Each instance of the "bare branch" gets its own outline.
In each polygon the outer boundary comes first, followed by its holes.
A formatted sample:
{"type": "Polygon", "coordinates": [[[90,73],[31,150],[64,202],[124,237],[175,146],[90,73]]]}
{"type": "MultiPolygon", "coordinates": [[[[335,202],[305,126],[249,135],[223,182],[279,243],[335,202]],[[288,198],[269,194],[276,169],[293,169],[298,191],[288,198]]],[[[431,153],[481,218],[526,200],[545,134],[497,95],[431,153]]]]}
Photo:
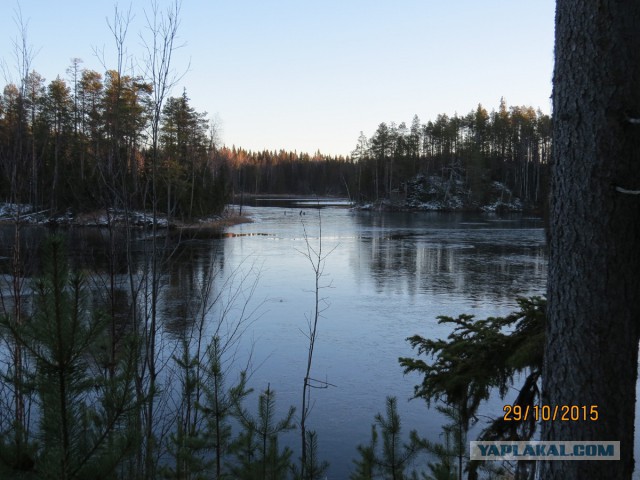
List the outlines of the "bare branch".
{"type": "Polygon", "coordinates": [[[615,187],[616,191],[620,193],[634,195],[640,195],[640,190],[632,190],[621,187],[615,187]]]}
{"type": "Polygon", "coordinates": [[[14,63],[15,70],[19,78],[14,80],[11,73],[11,69],[4,59],[0,59],[0,69],[6,83],[12,83],[20,87],[20,94],[24,95],[28,77],[31,67],[33,61],[39,52],[28,41],[28,31],[29,21],[24,19],[20,5],[18,2],[14,10],[14,15],[13,20],[17,30],[17,36],[12,40],[14,63]]]}

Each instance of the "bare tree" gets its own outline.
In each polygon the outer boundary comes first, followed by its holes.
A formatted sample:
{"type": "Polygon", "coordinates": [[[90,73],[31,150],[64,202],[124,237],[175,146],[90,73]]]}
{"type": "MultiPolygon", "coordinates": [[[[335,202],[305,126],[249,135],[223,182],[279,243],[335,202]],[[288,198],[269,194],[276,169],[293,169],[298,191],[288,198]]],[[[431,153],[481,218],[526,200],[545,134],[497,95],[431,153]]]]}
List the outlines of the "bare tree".
{"type": "Polygon", "coordinates": [[[252,356],[250,347],[239,371],[238,383],[232,386],[227,383],[231,373],[237,367],[243,335],[259,316],[264,302],[255,299],[255,292],[260,276],[259,269],[253,264],[245,268],[244,262],[227,275],[213,263],[216,256],[212,255],[211,261],[205,266],[196,283],[194,299],[187,299],[186,309],[188,317],[195,321],[183,332],[181,357],[174,356],[172,364],[178,377],[172,382],[178,398],[173,417],[178,420],[170,437],[168,448],[175,460],[175,464],[167,468],[176,477],[185,479],[198,478],[208,469],[215,473],[214,479],[224,478],[223,472],[225,457],[230,453],[231,439],[230,417],[237,411],[240,402],[251,392],[245,386],[250,374],[252,356]],[[213,452],[213,463],[206,459],[213,452]]]}
{"type": "Polygon", "coordinates": [[[306,225],[302,222],[306,249],[298,251],[309,260],[314,276],[314,305],[311,316],[307,318],[308,330],[305,334],[308,340],[307,358],[305,374],[303,381],[302,405],[300,422],[301,436],[301,463],[300,478],[304,480],[311,479],[308,459],[310,443],[315,437],[313,432],[307,432],[307,420],[312,408],[311,397],[312,389],[332,387],[326,380],[319,380],[311,377],[311,372],[318,331],[318,323],[323,313],[328,307],[327,299],[321,296],[321,290],[331,286],[322,284],[322,280],[327,257],[331,254],[336,247],[324,253],[322,242],[322,222],[320,208],[318,208],[318,245],[314,247],[307,231],[306,225]]]}
{"type": "Polygon", "coordinates": [[[157,306],[159,298],[160,280],[160,254],[158,234],[158,173],[159,151],[159,127],[164,102],[178,78],[172,67],[172,57],[178,47],[177,42],[181,1],[175,0],[165,12],[161,11],[158,2],[154,0],[151,4],[150,12],[145,12],[147,27],[147,36],[142,38],[146,51],[144,62],[146,79],[152,87],[151,110],[151,138],[150,145],[152,224],[150,287],[150,310],[145,331],[145,372],[148,378],[147,392],[150,394],[147,400],[145,422],[145,478],[155,478],[154,446],[155,411],[155,396],[158,372],[157,363],[157,342],[159,331],[157,316],[157,306]]]}
{"type": "MultiPolygon", "coordinates": [[[[1,313],[17,325],[22,325],[27,317],[24,311],[25,295],[25,261],[30,257],[22,252],[22,240],[21,233],[24,217],[25,186],[28,169],[22,162],[26,160],[26,145],[27,139],[25,101],[29,80],[29,74],[35,53],[28,41],[28,24],[23,17],[19,4],[15,12],[14,21],[19,33],[13,42],[15,67],[18,78],[18,87],[15,98],[17,115],[13,127],[14,141],[12,147],[2,163],[6,174],[10,181],[10,199],[15,205],[13,220],[13,239],[11,263],[11,272],[8,299],[0,290],[1,313]]],[[[15,435],[13,440],[16,450],[17,461],[21,460],[23,449],[27,446],[29,427],[29,395],[25,386],[28,367],[26,353],[18,339],[14,337],[7,340],[10,366],[2,374],[10,378],[12,393],[5,403],[12,405],[13,423],[15,435]]],[[[3,68],[5,77],[11,77],[6,64],[3,68]]]]}

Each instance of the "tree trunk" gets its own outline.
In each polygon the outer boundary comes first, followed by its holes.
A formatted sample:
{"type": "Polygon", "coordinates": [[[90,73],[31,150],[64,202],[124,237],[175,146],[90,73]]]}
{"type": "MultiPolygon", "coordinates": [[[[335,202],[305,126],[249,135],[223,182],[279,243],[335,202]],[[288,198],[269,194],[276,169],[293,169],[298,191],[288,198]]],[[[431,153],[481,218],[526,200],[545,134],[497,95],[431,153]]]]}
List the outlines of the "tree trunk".
{"type": "Polygon", "coordinates": [[[621,441],[621,461],[551,461],[542,463],[541,479],[630,479],[634,470],[633,447],[640,311],[640,196],[629,194],[628,190],[640,190],[640,122],[635,122],[640,112],[640,3],[602,0],[558,0],[556,15],[556,58],[553,100],[553,157],[548,294],[548,319],[543,380],[543,403],[553,406],[576,405],[597,406],[598,421],[543,422],[543,440],[576,441],[621,441]]]}

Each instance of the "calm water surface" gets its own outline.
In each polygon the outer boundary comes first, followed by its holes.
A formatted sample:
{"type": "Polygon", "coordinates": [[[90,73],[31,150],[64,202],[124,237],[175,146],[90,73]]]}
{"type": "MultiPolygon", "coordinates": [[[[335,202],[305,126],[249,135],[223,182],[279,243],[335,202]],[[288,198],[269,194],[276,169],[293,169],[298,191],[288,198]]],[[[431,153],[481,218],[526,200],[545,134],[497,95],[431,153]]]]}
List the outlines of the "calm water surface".
{"type": "MultiPolygon", "coordinates": [[[[166,329],[163,345],[169,348],[191,327],[188,310],[209,267],[220,271],[213,288],[221,289],[222,279],[236,273],[234,286],[245,275],[245,297],[236,298],[236,307],[230,310],[229,320],[238,316],[245,299],[255,314],[237,349],[236,367],[252,359],[251,386],[258,392],[270,385],[277,393],[278,410],[283,414],[291,404],[299,408],[306,365],[308,320],[314,306],[314,271],[302,252],[306,251],[305,230],[311,246],[327,253],[321,295],[327,301],[319,325],[311,377],[329,382],[333,386],[313,391],[313,409],[307,427],[318,432],[320,455],[331,463],[328,479],[348,479],[358,444],[368,442],[375,414],[384,410],[385,397],[396,396],[405,431],[414,429],[431,440],[438,441],[443,418],[419,400],[408,401],[420,376],[403,376],[397,357],[414,354],[405,339],[414,334],[444,339],[450,331],[437,323],[437,316],[470,313],[480,318],[507,314],[515,309],[515,297],[544,294],[548,262],[541,220],[518,215],[512,216],[429,213],[384,213],[356,212],[340,206],[313,208],[314,204],[283,202],[273,206],[244,207],[244,211],[254,222],[233,226],[220,238],[182,238],[164,275],[160,309],[166,329]],[[248,294],[257,271],[259,275],[255,290],[248,294]]],[[[80,228],[70,232],[71,256],[76,267],[106,271],[108,255],[104,252],[105,231],[80,228]]],[[[147,235],[139,232],[133,241],[134,261],[142,270],[147,235]]],[[[233,285],[207,316],[213,326],[233,292],[233,285]]],[[[126,259],[120,258],[115,267],[125,298],[127,276],[126,259]]],[[[500,416],[503,402],[497,398],[483,407],[483,415],[500,416]]],[[[299,437],[295,431],[282,438],[298,453],[299,437]]],[[[8,251],[2,251],[1,273],[8,275],[8,251]]],[[[24,230],[24,241],[35,243],[39,234],[24,230]]],[[[7,230],[2,244],[8,245],[11,233],[7,230]]]]}
{"type": "MultiPolygon", "coordinates": [[[[255,340],[254,358],[261,364],[254,377],[255,388],[265,388],[268,381],[277,391],[282,410],[290,404],[299,405],[306,358],[306,319],[313,307],[313,271],[308,261],[300,252],[306,249],[304,229],[316,249],[321,236],[323,252],[331,252],[326,259],[321,296],[326,298],[328,305],[320,321],[312,377],[325,380],[336,386],[312,392],[315,405],[309,421],[310,428],[318,430],[321,455],[332,463],[329,478],[348,478],[358,443],[367,443],[375,414],[383,410],[386,396],[396,396],[405,430],[414,428],[432,440],[437,441],[443,419],[418,400],[409,401],[419,376],[404,376],[397,360],[413,353],[405,339],[416,333],[424,336],[445,338],[450,331],[437,323],[437,316],[470,313],[482,318],[506,314],[514,310],[516,296],[543,295],[546,283],[547,261],[543,228],[540,219],[514,216],[425,213],[368,213],[339,208],[314,209],[260,207],[245,209],[255,222],[232,227],[229,232],[236,235],[222,240],[226,269],[232,269],[249,259],[261,266],[261,276],[256,296],[267,300],[265,313],[252,327],[255,340]]],[[[502,414],[501,403],[497,398],[483,413],[496,416],[502,414]]]]}

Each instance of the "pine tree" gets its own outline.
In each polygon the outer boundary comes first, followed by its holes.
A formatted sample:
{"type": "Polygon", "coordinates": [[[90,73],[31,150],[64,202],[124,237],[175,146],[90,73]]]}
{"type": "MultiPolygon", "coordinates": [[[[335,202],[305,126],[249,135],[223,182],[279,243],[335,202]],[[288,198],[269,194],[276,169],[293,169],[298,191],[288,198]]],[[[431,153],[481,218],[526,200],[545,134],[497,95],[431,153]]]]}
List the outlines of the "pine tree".
{"type": "Polygon", "coordinates": [[[431,473],[424,475],[425,480],[456,480],[461,479],[461,472],[462,458],[465,453],[467,438],[465,432],[460,428],[461,424],[459,413],[455,408],[438,406],[437,410],[442,413],[452,421],[442,427],[444,439],[444,443],[436,443],[425,441],[426,450],[437,457],[438,462],[429,462],[428,466],[431,473]],[[454,459],[458,459],[458,469],[456,467],[454,459]]]}
{"type": "Polygon", "coordinates": [[[638,219],[638,196],[640,189],[640,32],[640,2],[558,0],[556,4],[555,47],[555,65],[553,79],[553,156],[549,240],[548,315],[543,382],[543,404],[548,405],[598,405],[599,421],[543,422],[541,438],[548,441],[620,440],[620,462],[566,461],[541,461],[541,478],[569,480],[589,478],[631,479],[637,470],[634,449],[638,370],[638,346],[640,339],[640,304],[636,300],[640,291],[640,223],[638,219]]]}
{"type": "Polygon", "coordinates": [[[237,461],[230,468],[233,478],[239,478],[245,480],[282,480],[286,479],[291,468],[291,461],[292,451],[287,447],[280,449],[278,442],[278,438],[281,433],[294,429],[293,416],[296,408],[291,407],[285,417],[278,422],[274,421],[275,409],[275,392],[269,387],[259,396],[257,417],[252,417],[245,408],[240,408],[237,413],[243,427],[242,431],[234,443],[233,451],[237,461]]]}
{"type": "Polygon", "coordinates": [[[242,402],[253,390],[247,388],[247,371],[241,371],[238,383],[231,387],[227,387],[227,373],[223,367],[222,351],[220,338],[215,336],[207,349],[207,362],[201,387],[203,394],[202,403],[195,406],[204,414],[204,431],[201,435],[208,449],[213,451],[213,464],[211,468],[215,479],[228,478],[225,466],[233,446],[231,423],[233,416],[237,413],[242,402]]]}
{"type": "Polygon", "coordinates": [[[326,472],[329,467],[329,462],[319,459],[318,454],[318,448],[317,433],[311,429],[310,431],[306,431],[306,451],[304,469],[305,470],[299,471],[297,465],[292,465],[293,478],[297,480],[319,480],[323,479],[326,472]]]}
{"type": "MultiPolygon", "coordinates": [[[[358,446],[359,460],[354,461],[357,469],[351,476],[350,480],[368,480],[374,478],[382,478],[394,480],[403,480],[408,478],[406,470],[419,453],[425,449],[425,441],[419,437],[415,430],[410,431],[408,443],[402,441],[402,432],[400,416],[397,411],[397,399],[393,397],[387,397],[385,415],[378,413],[375,417],[375,423],[372,427],[372,433],[370,442],[368,446],[358,446]],[[382,441],[382,450],[378,453],[378,427],[382,441]]],[[[416,473],[412,471],[410,478],[416,478],[416,473]]]]}
{"type": "Polygon", "coordinates": [[[378,444],[378,434],[374,423],[371,427],[371,434],[370,443],[367,445],[358,445],[357,448],[360,458],[353,461],[356,467],[356,471],[350,475],[350,480],[373,480],[376,475],[376,452],[378,444]]]}
{"type": "Polygon", "coordinates": [[[168,464],[164,465],[161,472],[165,478],[188,480],[194,478],[200,478],[207,466],[204,456],[206,449],[206,441],[200,433],[201,423],[198,417],[197,405],[201,379],[199,375],[199,368],[200,358],[192,354],[187,339],[182,338],[181,354],[172,356],[173,361],[178,370],[178,378],[174,381],[180,385],[179,393],[180,399],[176,414],[176,429],[169,435],[168,446],[168,452],[172,459],[168,464]]]}
{"type": "Polygon", "coordinates": [[[121,460],[126,456],[133,441],[131,432],[126,429],[127,418],[134,406],[131,392],[133,352],[125,346],[120,353],[118,375],[110,379],[99,372],[104,357],[102,348],[106,333],[104,316],[90,306],[81,275],[69,272],[62,238],[54,236],[45,241],[43,251],[44,270],[42,277],[34,282],[34,304],[32,317],[20,325],[4,318],[3,329],[8,330],[26,348],[35,368],[32,372],[33,387],[38,395],[38,430],[35,437],[35,455],[31,463],[31,473],[39,478],[63,479],[86,478],[110,478],[121,460]]]}

